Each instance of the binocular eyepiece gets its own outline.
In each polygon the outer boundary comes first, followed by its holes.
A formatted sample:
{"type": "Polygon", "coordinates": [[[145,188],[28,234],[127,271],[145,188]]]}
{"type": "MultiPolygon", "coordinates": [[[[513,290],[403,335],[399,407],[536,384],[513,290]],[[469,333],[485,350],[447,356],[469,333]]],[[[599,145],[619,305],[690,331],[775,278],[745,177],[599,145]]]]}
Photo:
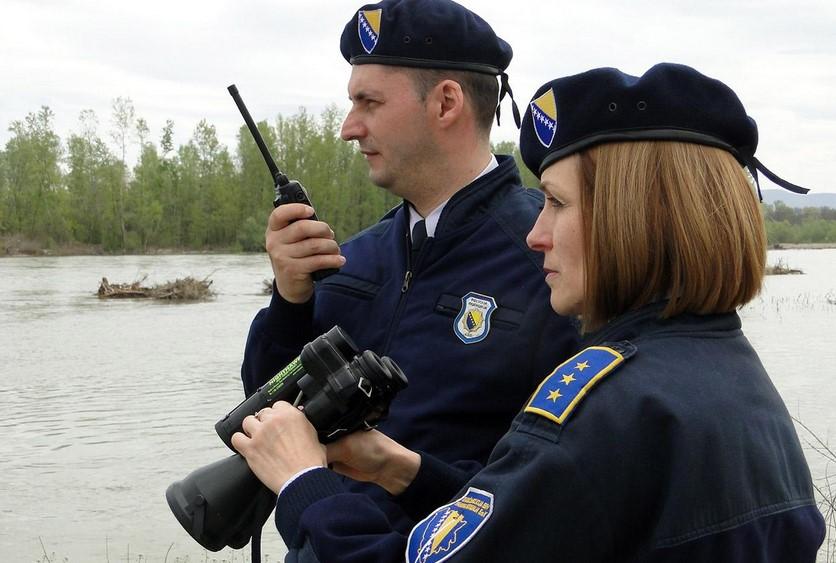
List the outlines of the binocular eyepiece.
{"type": "MultiPolygon", "coordinates": [[[[281,400],[304,405],[304,413],[316,430],[322,443],[327,443],[356,430],[373,428],[387,416],[389,406],[396,393],[407,386],[407,379],[398,366],[389,358],[367,350],[361,353],[343,330],[336,326],[303,347],[300,355],[217,423],[214,428],[224,443],[235,452],[231,442],[232,435],[240,430],[243,419],[281,400]]],[[[170,508],[180,523],[199,544],[212,551],[217,551],[228,545],[236,549],[244,546],[263,525],[275,505],[275,495],[254,476],[243,457],[237,454],[198,469],[168,487],[166,497],[170,508]]]]}

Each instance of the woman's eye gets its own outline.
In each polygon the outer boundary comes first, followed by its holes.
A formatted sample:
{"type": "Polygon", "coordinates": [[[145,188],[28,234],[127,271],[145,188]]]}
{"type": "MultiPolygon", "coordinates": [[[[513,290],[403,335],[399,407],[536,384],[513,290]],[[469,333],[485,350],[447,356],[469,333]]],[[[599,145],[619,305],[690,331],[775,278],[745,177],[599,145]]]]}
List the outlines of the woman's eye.
{"type": "Polygon", "coordinates": [[[546,196],[546,200],[548,201],[549,205],[556,208],[560,208],[564,206],[564,203],[556,198],[552,196],[546,196]]]}

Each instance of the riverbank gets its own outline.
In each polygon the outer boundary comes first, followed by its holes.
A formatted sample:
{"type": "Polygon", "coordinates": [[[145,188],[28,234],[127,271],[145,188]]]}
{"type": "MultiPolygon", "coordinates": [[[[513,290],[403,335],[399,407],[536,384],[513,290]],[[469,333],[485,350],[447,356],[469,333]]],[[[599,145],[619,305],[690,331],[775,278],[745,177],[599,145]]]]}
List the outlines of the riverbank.
{"type": "Polygon", "coordinates": [[[78,243],[66,244],[44,244],[43,242],[15,235],[4,237],[0,236],[0,257],[16,257],[73,256],[111,256],[134,255],[180,255],[203,254],[251,254],[235,248],[213,248],[197,249],[175,248],[149,248],[142,252],[131,252],[105,251],[101,245],[87,245],[78,243]]]}
{"type": "MultiPolygon", "coordinates": [[[[175,248],[149,248],[142,252],[117,252],[105,251],[101,245],[86,245],[78,243],[66,244],[45,244],[41,241],[26,238],[18,235],[4,237],[0,235],[0,257],[51,256],[93,256],[146,255],[209,254],[252,254],[235,248],[211,248],[197,249],[175,248]]],[[[820,249],[827,249],[836,248],[836,243],[782,243],[769,246],[769,250],[820,249]]]]}
{"type": "Polygon", "coordinates": [[[768,247],[769,250],[783,250],[806,249],[829,249],[836,248],[836,243],[778,243],[768,247]]]}

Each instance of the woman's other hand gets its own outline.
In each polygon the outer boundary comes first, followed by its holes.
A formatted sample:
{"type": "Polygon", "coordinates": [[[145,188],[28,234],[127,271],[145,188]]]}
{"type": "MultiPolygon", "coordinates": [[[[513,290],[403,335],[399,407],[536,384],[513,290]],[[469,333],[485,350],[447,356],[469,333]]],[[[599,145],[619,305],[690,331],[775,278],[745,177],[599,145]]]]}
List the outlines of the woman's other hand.
{"type": "Polygon", "coordinates": [[[333,470],[355,480],[375,483],[387,490],[390,494],[397,495],[403,492],[414,479],[420,467],[421,459],[419,454],[408,449],[376,430],[352,433],[326,446],[328,463],[333,470]]]}

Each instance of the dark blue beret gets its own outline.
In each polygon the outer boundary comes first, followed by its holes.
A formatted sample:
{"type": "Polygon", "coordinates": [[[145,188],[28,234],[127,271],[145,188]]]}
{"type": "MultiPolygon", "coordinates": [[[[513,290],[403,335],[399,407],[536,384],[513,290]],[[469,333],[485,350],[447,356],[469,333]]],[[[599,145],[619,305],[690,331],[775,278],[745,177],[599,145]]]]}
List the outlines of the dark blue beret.
{"type": "Polygon", "coordinates": [[[341,37],[340,48],[345,59],[352,64],[382,64],[441,69],[462,69],[500,76],[512,59],[512,50],[508,43],[498,37],[488,23],[476,14],[451,0],[385,0],[378,3],[364,5],[346,25],[341,37]]]}
{"type": "MultiPolygon", "coordinates": [[[[346,25],[341,36],[340,47],[343,56],[351,65],[378,64],[437,69],[465,70],[500,76],[499,103],[507,93],[511,98],[515,122],[519,128],[520,117],[505,71],[514,55],[509,44],[497,36],[489,24],[476,14],[451,0],[384,0],[378,3],[364,5],[346,25]]],[[[501,111],[497,105],[497,122],[501,111]]]]}
{"type": "Polygon", "coordinates": [[[538,89],[525,112],[521,129],[520,150],[526,166],[538,177],[549,165],[566,156],[601,143],[646,140],[664,140],[689,142],[717,147],[730,152],[757,178],[757,170],[782,187],[801,194],[809,191],[782,180],[765,168],[754,156],[758,141],[758,131],[755,121],[749,117],[737,95],[722,82],[708,77],[685,65],[662,63],[654,66],[639,78],[612,68],[601,68],[550,81],[538,89]]]}

